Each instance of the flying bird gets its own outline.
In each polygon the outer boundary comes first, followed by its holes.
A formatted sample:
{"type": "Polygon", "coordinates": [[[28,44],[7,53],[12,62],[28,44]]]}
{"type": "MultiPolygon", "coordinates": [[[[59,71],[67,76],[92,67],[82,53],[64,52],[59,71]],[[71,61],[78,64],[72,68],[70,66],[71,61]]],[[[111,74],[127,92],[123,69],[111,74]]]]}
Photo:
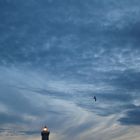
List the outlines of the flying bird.
{"type": "Polygon", "coordinates": [[[96,96],[93,97],[93,98],[95,101],[96,103],[97,98],[96,100],[96,96]]]}

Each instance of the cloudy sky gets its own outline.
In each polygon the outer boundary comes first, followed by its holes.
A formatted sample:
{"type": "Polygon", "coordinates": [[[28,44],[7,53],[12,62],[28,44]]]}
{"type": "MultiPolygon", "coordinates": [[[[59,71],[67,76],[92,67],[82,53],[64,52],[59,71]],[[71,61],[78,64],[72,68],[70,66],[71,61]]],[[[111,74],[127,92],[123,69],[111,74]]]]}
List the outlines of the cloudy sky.
{"type": "Polygon", "coordinates": [[[40,131],[43,126],[47,125],[51,132],[50,137],[51,140],[94,140],[138,140],[140,136],[140,52],[140,0],[38,0],[0,0],[0,134],[1,140],[7,140],[8,138],[12,140],[40,140],[40,131]],[[93,96],[97,96],[97,102],[93,102],[93,96]]]}

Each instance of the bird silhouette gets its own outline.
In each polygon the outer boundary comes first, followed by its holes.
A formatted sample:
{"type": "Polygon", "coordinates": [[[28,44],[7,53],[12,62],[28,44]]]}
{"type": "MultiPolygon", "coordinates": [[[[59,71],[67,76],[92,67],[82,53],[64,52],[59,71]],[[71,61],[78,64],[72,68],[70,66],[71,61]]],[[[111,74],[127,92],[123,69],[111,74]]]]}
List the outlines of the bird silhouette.
{"type": "Polygon", "coordinates": [[[97,100],[95,95],[93,98],[95,101],[96,103],[97,100]]]}

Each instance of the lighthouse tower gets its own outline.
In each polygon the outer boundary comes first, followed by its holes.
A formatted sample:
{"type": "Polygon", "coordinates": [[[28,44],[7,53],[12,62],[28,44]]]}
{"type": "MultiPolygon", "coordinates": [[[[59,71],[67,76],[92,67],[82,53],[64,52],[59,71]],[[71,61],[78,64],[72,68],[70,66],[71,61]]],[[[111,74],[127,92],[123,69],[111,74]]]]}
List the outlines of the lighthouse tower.
{"type": "Polygon", "coordinates": [[[47,127],[45,126],[42,130],[41,132],[42,140],[49,140],[49,135],[50,133],[47,127]]]}

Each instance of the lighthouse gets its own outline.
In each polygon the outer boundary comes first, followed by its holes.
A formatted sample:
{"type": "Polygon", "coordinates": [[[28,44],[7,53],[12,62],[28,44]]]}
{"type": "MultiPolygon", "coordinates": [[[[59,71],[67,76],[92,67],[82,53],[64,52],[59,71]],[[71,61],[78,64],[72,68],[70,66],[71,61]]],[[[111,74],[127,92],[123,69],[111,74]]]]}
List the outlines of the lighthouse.
{"type": "Polygon", "coordinates": [[[46,126],[42,129],[41,133],[42,139],[43,140],[49,140],[49,136],[50,132],[46,126]]]}

